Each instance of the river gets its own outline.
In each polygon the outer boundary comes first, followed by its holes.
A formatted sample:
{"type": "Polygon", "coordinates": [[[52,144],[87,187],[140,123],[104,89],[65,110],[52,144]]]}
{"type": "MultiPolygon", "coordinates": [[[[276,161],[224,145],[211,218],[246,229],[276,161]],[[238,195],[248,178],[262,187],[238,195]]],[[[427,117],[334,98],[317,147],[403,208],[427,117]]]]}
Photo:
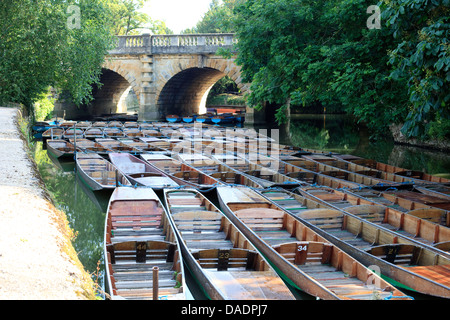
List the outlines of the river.
{"type": "MultiPolygon", "coordinates": [[[[414,170],[422,170],[435,175],[450,177],[450,155],[442,152],[396,145],[391,141],[370,142],[367,131],[359,127],[348,117],[340,115],[298,115],[293,117],[289,129],[265,126],[254,126],[258,130],[262,129],[279,136],[280,143],[289,144],[302,147],[351,154],[414,170]]],[[[77,233],[74,246],[83,265],[100,287],[104,287],[103,238],[107,198],[94,198],[92,192],[86,189],[75,173],[75,166],[73,161],[62,163],[49,157],[41,141],[33,143],[35,160],[47,188],[52,195],[58,208],[65,212],[71,228],[77,233]]],[[[202,298],[200,292],[197,297],[202,298]]]]}

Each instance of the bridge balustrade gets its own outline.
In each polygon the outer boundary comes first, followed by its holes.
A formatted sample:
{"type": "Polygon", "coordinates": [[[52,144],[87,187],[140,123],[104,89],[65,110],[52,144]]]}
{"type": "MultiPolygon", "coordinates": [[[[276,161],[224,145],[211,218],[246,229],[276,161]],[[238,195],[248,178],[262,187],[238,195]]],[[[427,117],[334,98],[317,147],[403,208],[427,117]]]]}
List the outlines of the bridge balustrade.
{"type": "Polygon", "coordinates": [[[174,35],[158,35],[142,34],[144,35],[126,36],[118,36],[116,47],[108,52],[112,55],[117,54],[201,54],[206,53],[214,54],[220,48],[227,48],[232,49],[237,40],[233,34],[196,34],[174,35]]]}

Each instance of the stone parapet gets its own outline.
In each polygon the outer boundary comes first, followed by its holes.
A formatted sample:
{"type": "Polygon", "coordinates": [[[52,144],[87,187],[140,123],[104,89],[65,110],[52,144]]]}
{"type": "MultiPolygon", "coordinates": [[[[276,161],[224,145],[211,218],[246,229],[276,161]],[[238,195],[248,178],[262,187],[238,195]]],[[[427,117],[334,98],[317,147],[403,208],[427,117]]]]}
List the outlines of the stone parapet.
{"type": "Polygon", "coordinates": [[[150,55],[157,54],[215,54],[219,48],[228,49],[232,49],[237,40],[233,34],[196,34],[174,35],[157,35],[143,34],[134,36],[118,36],[116,47],[108,52],[110,55],[133,54],[139,55],[144,54],[150,55]]]}

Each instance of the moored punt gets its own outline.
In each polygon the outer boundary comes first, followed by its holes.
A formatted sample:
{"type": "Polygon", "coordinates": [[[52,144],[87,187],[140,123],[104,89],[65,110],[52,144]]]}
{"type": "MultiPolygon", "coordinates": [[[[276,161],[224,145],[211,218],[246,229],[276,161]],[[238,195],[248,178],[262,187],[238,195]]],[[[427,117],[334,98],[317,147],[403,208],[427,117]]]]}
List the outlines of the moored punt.
{"type": "Polygon", "coordinates": [[[142,152],[141,151],[133,147],[129,146],[122,142],[118,140],[105,138],[106,139],[96,139],[96,143],[97,142],[106,148],[113,150],[115,152],[122,152],[138,154],[142,152]]]}
{"type": "Polygon", "coordinates": [[[279,172],[252,162],[242,157],[234,157],[231,155],[214,155],[213,158],[222,164],[231,168],[235,171],[242,174],[246,175],[250,179],[266,188],[267,187],[272,187],[295,188],[305,184],[301,181],[280,173],[279,172]]]}
{"type": "Polygon", "coordinates": [[[409,290],[416,291],[420,293],[443,298],[450,298],[450,260],[447,255],[442,254],[425,246],[415,244],[407,239],[403,238],[388,230],[365,220],[336,209],[313,209],[304,211],[296,215],[303,223],[327,240],[334,244],[355,258],[366,266],[377,266],[385,278],[390,282],[395,281],[409,290]]]}
{"type": "Polygon", "coordinates": [[[114,152],[110,149],[106,148],[100,144],[94,141],[84,138],[80,138],[82,139],[69,139],[70,142],[75,145],[76,144],[77,149],[79,149],[85,153],[95,153],[101,155],[106,155],[111,152],[114,152]]]}
{"type": "Polygon", "coordinates": [[[381,191],[375,190],[368,188],[362,188],[360,189],[349,189],[341,191],[361,198],[364,198],[375,203],[387,206],[395,209],[401,211],[406,212],[411,210],[423,208],[426,209],[433,207],[424,203],[404,198],[402,198],[388,192],[389,190],[385,191],[381,191]]]}
{"type": "Polygon", "coordinates": [[[121,141],[125,144],[136,149],[137,150],[141,153],[157,153],[170,155],[170,151],[155,146],[150,143],[131,141],[121,141]]]}
{"type": "Polygon", "coordinates": [[[62,139],[65,130],[63,128],[57,127],[53,127],[49,129],[48,129],[42,133],[42,137],[45,142],[48,139],[62,139]]]}
{"type": "Polygon", "coordinates": [[[77,173],[87,186],[93,191],[109,190],[111,191],[120,185],[131,186],[131,184],[127,178],[112,164],[99,155],[94,153],[76,153],[76,163],[77,173]]]}
{"type": "Polygon", "coordinates": [[[126,128],[139,128],[140,126],[138,122],[134,121],[127,121],[123,123],[123,127],[126,128]]]}
{"type": "Polygon", "coordinates": [[[103,121],[97,121],[93,123],[92,126],[93,127],[97,127],[102,128],[107,126],[107,122],[103,121]]]}
{"type": "Polygon", "coordinates": [[[194,168],[180,161],[161,155],[141,154],[140,157],[162,174],[165,174],[169,177],[174,181],[180,185],[185,185],[190,186],[196,188],[209,188],[215,185],[222,184],[220,181],[206,174],[201,172],[194,168]]]}
{"type": "Polygon", "coordinates": [[[167,115],[166,118],[167,121],[171,123],[174,123],[180,121],[180,117],[176,115],[167,115]]]}
{"type": "Polygon", "coordinates": [[[73,158],[75,153],[75,146],[71,143],[65,140],[61,139],[55,139],[51,140],[46,141],[48,153],[49,151],[56,159],[65,158],[73,158]]]}
{"type": "Polygon", "coordinates": [[[106,137],[111,137],[109,138],[116,137],[125,137],[125,135],[121,128],[115,127],[105,127],[103,130],[105,138],[106,137]]]}
{"type": "Polygon", "coordinates": [[[72,127],[78,123],[75,121],[63,121],[59,126],[65,129],[70,128],[68,127],[72,127]]]}
{"type": "Polygon", "coordinates": [[[87,128],[84,133],[84,137],[87,139],[91,139],[102,138],[104,137],[104,133],[102,128],[100,127],[89,127],[91,128],[87,128]]]}
{"type": "Polygon", "coordinates": [[[371,166],[367,166],[342,159],[337,156],[323,156],[319,159],[313,160],[311,155],[304,155],[303,158],[308,159],[319,162],[325,165],[337,168],[344,170],[353,172],[371,177],[377,179],[387,181],[391,181],[395,183],[402,184],[417,184],[430,183],[430,181],[420,179],[423,175],[416,174],[412,171],[408,171],[388,172],[380,170],[371,166]]]}
{"type": "Polygon", "coordinates": [[[360,197],[344,192],[327,188],[306,188],[300,190],[301,194],[311,199],[324,204],[334,209],[341,210],[380,226],[397,234],[401,237],[406,238],[417,244],[424,244],[429,246],[433,246],[438,243],[450,241],[450,229],[447,225],[447,221],[448,217],[445,211],[432,208],[425,208],[406,212],[397,210],[390,206],[382,205],[360,197]]]}
{"type": "Polygon", "coordinates": [[[353,258],[303,224],[292,215],[280,209],[268,200],[249,188],[241,187],[218,187],[217,191],[221,209],[227,216],[255,246],[276,268],[286,279],[305,292],[320,299],[333,300],[367,300],[392,298],[405,299],[410,299],[353,258]]]}
{"type": "Polygon", "coordinates": [[[67,128],[64,132],[63,136],[65,140],[66,139],[70,139],[75,137],[78,138],[83,138],[84,136],[84,129],[78,128],[67,128]]]}
{"type": "Polygon", "coordinates": [[[259,156],[254,162],[261,166],[271,168],[289,177],[302,182],[305,184],[314,184],[336,188],[357,188],[366,186],[357,182],[346,179],[345,175],[339,175],[333,171],[321,172],[316,168],[316,164],[311,161],[298,158],[291,158],[282,160],[265,156],[259,156]]]}
{"type": "Polygon", "coordinates": [[[92,126],[92,122],[88,121],[80,121],[78,122],[77,122],[76,126],[77,128],[81,128],[85,130],[86,129],[91,127],[92,126]]]}
{"type": "Polygon", "coordinates": [[[296,299],[279,276],[262,255],[255,249],[251,243],[229,220],[222,212],[196,190],[191,189],[181,190],[171,190],[165,189],[164,194],[166,206],[178,238],[185,262],[197,280],[202,286],[211,300],[291,300],[296,299]]]}
{"type": "Polygon", "coordinates": [[[183,122],[188,123],[192,123],[194,119],[192,116],[185,116],[183,117],[182,118],[183,122]]]}
{"type": "Polygon", "coordinates": [[[264,189],[263,185],[251,179],[246,175],[238,172],[231,168],[221,163],[215,159],[200,155],[195,154],[193,155],[185,155],[183,154],[178,156],[181,161],[188,164],[190,166],[195,168],[201,172],[206,174],[226,184],[236,184],[243,185],[255,188],[260,188],[264,189]]]}
{"type": "Polygon", "coordinates": [[[393,173],[397,175],[402,175],[409,178],[418,179],[431,182],[444,183],[449,183],[450,181],[449,179],[444,178],[425,173],[420,171],[408,170],[404,168],[399,167],[382,163],[371,159],[367,159],[351,155],[347,155],[333,154],[332,156],[336,158],[356,164],[360,165],[389,173],[393,173]]]}
{"type": "Polygon", "coordinates": [[[400,198],[405,199],[416,202],[422,203],[429,206],[446,210],[450,210],[450,196],[445,196],[440,194],[432,193],[424,193],[421,187],[415,187],[412,191],[406,190],[388,190],[384,192],[389,195],[394,195],[400,198]]]}
{"type": "Polygon", "coordinates": [[[183,262],[179,247],[178,240],[165,210],[154,191],[150,189],[119,187],[113,193],[110,200],[105,221],[104,254],[106,265],[106,286],[112,299],[143,299],[184,300],[190,298],[190,293],[185,283],[183,262]]]}
{"type": "Polygon", "coordinates": [[[112,164],[126,176],[131,183],[141,186],[146,186],[158,190],[168,187],[176,187],[179,185],[166,175],[157,170],[146,162],[128,153],[110,153],[109,156],[112,164]]]}
{"type": "Polygon", "coordinates": [[[139,128],[135,127],[126,127],[128,128],[123,128],[123,132],[126,137],[138,137],[143,136],[143,134],[139,128]]]}
{"type": "Polygon", "coordinates": [[[414,188],[417,191],[421,193],[433,196],[444,199],[448,201],[450,201],[450,184],[435,184],[431,185],[415,185],[414,188]]]}
{"type": "Polygon", "coordinates": [[[119,121],[110,121],[107,123],[107,127],[111,128],[115,127],[116,128],[123,128],[123,123],[119,121]]]}

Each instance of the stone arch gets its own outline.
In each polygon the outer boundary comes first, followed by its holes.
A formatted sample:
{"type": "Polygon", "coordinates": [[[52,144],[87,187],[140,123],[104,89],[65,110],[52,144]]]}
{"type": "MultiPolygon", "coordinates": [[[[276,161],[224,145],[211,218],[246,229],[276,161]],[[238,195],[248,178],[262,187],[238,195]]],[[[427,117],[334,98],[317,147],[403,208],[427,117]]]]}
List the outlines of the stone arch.
{"type": "Polygon", "coordinates": [[[212,56],[199,55],[163,61],[157,64],[162,67],[160,72],[156,70],[156,108],[158,111],[159,117],[163,119],[165,115],[172,114],[176,114],[181,116],[199,113],[200,106],[205,99],[209,91],[216,82],[225,76],[229,76],[237,85],[240,90],[244,92],[248,90],[247,86],[241,82],[240,69],[234,62],[234,60],[220,58],[212,56]]]}

